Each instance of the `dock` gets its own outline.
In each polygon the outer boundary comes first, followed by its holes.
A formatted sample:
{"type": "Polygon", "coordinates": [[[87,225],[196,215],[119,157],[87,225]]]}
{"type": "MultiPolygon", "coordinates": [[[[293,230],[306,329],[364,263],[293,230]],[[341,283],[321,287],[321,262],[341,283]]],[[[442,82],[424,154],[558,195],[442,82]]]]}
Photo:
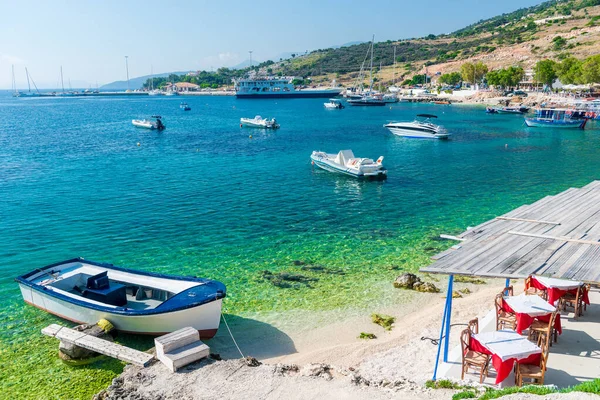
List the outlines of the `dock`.
{"type": "Polygon", "coordinates": [[[143,352],[102,339],[65,327],[56,324],[52,324],[42,330],[43,335],[54,337],[62,341],[74,344],[77,346],[127,362],[142,367],[147,367],[154,359],[154,355],[143,352]]]}

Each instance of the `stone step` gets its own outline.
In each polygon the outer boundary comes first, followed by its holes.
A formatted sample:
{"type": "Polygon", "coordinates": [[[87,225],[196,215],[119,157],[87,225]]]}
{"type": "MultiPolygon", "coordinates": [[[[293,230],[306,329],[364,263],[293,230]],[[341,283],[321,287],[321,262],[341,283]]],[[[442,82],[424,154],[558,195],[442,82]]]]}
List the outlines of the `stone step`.
{"type": "Polygon", "coordinates": [[[187,327],[159,337],[155,339],[156,354],[159,356],[179,348],[200,340],[199,331],[191,327],[187,327]]]}
{"type": "Polygon", "coordinates": [[[198,340],[194,342],[162,354],[160,355],[157,354],[157,358],[171,370],[171,372],[176,372],[177,369],[208,356],[210,351],[209,346],[198,340]]]}

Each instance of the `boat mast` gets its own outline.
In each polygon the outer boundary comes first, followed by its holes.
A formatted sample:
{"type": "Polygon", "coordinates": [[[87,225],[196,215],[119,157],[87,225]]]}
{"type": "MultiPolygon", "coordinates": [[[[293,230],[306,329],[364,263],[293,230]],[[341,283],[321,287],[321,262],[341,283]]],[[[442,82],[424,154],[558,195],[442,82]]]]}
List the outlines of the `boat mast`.
{"type": "Polygon", "coordinates": [[[63,74],[62,65],[60,68],[61,78],[61,82],[62,92],[64,95],[65,90],[64,89],[64,85],[63,74]]]}
{"type": "Polygon", "coordinates": [[[32,75],[31,77],[26,67],[26,71],[28,78],[28,83],[29,85],[29,79],[33,85],[35,89],[38,94],[40,93],[38,88],[34,81],[32,75]]]}
{"type": "Polygon", "coordinates": [[[374,44],[374,34],[372,38],[371,49],[371,54],[370,73],[370,92],[372,91],[373,83],[373,62],[374,44]]]}
{"type": "Polygon", "coordinates": [[[153,67],[151,64],[151,91],[153,91],[154,90],[153,85],[153,67]]]}
{"type": "Polygon", "coordinates": [[[25,68],[26,74],[28,86],[28,92],[31,93],[30,81],[28,71],[26,67],[25,68]]]}
{"type": "Polygon", "coordinates": [[[14,65],[12,65],[12,88],[14,93],[16,94],[18,93],[17,90],[15,76],[14,69],[14,65]]]}
{"type": "Polygon", "coordinates": [[[394,46],[394,54],[393,71],[393,85],[395,88],[396,80],[396,46],[394,46]]]}
{"type": "MultiPolygon", "coordinates": [[[[380,65],[379,74],[381,78],[382,65],[382,61],[380,61],[380,65]]],[[[381,79],[379,79],[379,84],[378,91],[381,92],[381,79]]]]}

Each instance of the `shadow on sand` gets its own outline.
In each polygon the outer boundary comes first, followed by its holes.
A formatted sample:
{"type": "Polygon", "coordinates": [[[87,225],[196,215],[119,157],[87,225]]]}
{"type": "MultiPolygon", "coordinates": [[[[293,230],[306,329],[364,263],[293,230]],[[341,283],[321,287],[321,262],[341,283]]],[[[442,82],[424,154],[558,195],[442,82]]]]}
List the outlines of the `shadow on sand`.
{"type": "MultiPolygon", "coordinates": [[[[226,313],[225,317],[233,335],[244,356],[251,356],[261,360],[296,353],[296,350],[293,342],[289,336],[280,330],[267,323],[226,313]]],[[[221,320],[221,324],[215,337],[204,342],[211,347],[211,353],[217,353],[224,359],[230,359],[241,358],[240,354],[235,345],[223,320],[221,320]]]]}

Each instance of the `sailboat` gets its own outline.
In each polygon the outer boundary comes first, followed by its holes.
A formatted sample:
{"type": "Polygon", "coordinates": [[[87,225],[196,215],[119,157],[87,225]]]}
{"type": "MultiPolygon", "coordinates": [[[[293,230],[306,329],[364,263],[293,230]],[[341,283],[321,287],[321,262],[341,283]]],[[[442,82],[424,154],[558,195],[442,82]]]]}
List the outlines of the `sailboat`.
{"type": "MultiPolygon", "coordinates": [[[[383,106],[387,103],[381,98],[383,97],[379,94],[373,94],[373,64],[374,42],[374,34],[372,40],[369,50],[371,54],[370,65],[370,84],[368,93],[363,93],[360,98],[355,98],[348,100],[348,103],[353,106],[383,106]]],[[[363,68],[361,66],[361,73],[358,77],[362,77],[362,72],[363,68]]],[[[362,88],[362,81],[361,83],[361,90],[362,88]]],[[[367,51],[367,55],[369,54],[367,51]]],[[[363,63],[364,66],[364,60],[363,63]]]]}
{"type": "Polygon", "coordinates": [[[153,96],[160,95],[161,93],[161,91],[157,89],[154,89],[153,82],[154,78],[153,73],[153,68],[151,65],[151,89],[148,93],[148,95],[153,96]]]}
{"type": "Polygon", "coordinates": [[[15,75],[14,70],[14,65],[12,65],[12,86],[11,88],[13,92],[12,96],[15,97],[20,97],[21,95],[21,93],[17,90],[16,83],[15,75]]]}

